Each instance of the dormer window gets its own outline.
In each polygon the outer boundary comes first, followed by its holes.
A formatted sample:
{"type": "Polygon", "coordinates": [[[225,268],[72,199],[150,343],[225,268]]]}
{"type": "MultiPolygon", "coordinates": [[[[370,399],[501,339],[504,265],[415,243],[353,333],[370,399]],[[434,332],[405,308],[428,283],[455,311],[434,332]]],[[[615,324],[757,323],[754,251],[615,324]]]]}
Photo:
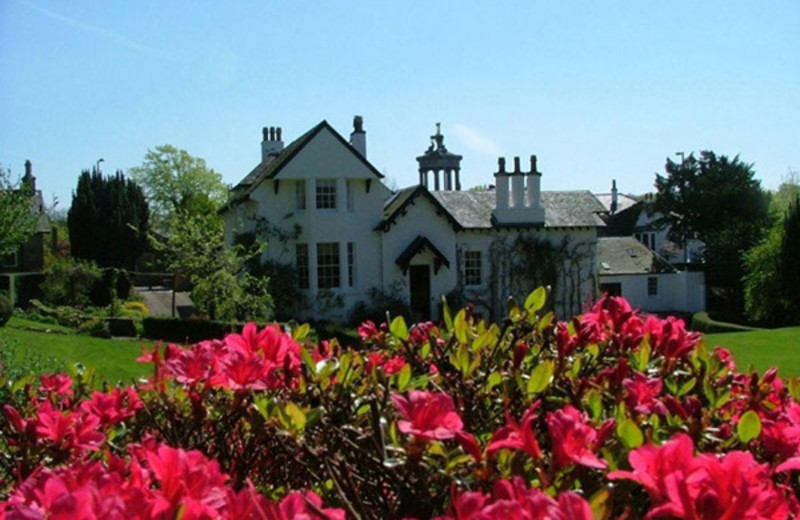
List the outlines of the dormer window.
{"type": "Polygon", "coordinates": [[[337,198],[336,179],[318,179],[316,182],[316,209],[337,209],[337,198]]]}

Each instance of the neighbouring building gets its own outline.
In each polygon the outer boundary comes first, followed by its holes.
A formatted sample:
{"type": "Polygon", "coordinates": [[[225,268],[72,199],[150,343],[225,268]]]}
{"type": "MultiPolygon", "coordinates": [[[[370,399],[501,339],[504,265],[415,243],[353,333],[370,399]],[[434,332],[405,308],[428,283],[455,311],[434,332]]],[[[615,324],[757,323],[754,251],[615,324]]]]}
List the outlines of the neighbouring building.
{"type": "Polygon", "coordinates": [[[452,305],[473,302],[477,312],[493,319],[506,313],[509,297],[522,299],[540,283],[553,286],[552,302],[559,317],[571,315],[596,296],[598,283],[597,233],[605,224],[598,215],[604,208],[589,191],[542,191],[536,155],[524,167],[516,156],[510,166],[501,157],[492,180],[495,187],[482,191],[461,191],[461,156],[448,151],[438,124],[427,150],[418,157],[419,184],[393,192],[383,184],[381,173],[368,161],[363,120],[356,116],[349,142],[324,120],[285,147],[281,128],[263,128],[262,160],[233,188],[229,202],[219,211],[225,220],[226,240],[233,242],[239,234],[252,233],[270,243],[262,259],[294,266],[297,285],[306,298],[299,318],[345,320],[359,302],[367,302],[376,291],[391,294],[408,302],[416,319],[439,319],[441,296],[447,296],[452,305]]]}
{"type": "Polygon", "coordinates": [[[44,266],[44,259],[46,248],[50,246],[51,234],[51,225],[50,220],[46,212],[42,193],[36,186],[36,179],[33,174],[31,160],[26,160],[25,165],[25,173],[22,179],[22,185],[31,193],[30,202],[30,211],[32,216],[36,221],[33,233],[27,242],[21,245],[15,252],[0,259],[0,273],[35,272],[41,271],[44,266]]]}
{"type": "Polygon", "coordinates": [[[690,313],[705,311],[705,277],[702,271],[680,271],[657,253],[633,237],[600,237],[598,241],[598,248],[600,291],[615,296],[624,296],[633,307],[646,311],[665,313],[669,312],[690,313]]]}

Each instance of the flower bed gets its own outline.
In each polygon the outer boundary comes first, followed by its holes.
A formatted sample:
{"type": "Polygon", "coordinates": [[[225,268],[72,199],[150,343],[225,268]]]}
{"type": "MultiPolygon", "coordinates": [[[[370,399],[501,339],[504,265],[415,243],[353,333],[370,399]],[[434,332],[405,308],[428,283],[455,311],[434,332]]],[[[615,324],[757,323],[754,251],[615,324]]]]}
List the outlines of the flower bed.
{"type": "Polygon", "coordinates": [[[763,375],[738,373],[729,352],[710,350],[678,320],[639,316],[620,298],[605,298],[571,322],[557,322],[544,309],[546,291],[540,288],[498,325],[476,320],[468,308],[451,317],[448,310],[441,328],[427,322],[408,327],[401,318],[380,326],[368,322],[361,326],[359,345],[309,341],[307,325],[285,334],[277,325],[259,330],[251,323],[239,334],[182,348],[171,344],[141,356],[154,367],[151,379],[137,386],[93,393],[84,379],[52,374],[6,387],[0,439],[0,518],[64,518],[465,519],[601,519],[612,518],[781,519],[798,515],[800,452],[800,384],[795,380],[784,383],[772,369],[763,375]]]}

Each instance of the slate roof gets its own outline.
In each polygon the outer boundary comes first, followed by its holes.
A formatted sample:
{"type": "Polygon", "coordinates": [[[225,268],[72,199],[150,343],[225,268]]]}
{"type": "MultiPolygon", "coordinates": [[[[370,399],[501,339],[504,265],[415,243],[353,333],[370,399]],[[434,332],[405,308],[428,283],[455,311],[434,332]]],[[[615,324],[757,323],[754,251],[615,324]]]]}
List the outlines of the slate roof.
{"type": "Polygon", "coordinates": [[[666,260],[656,253],[648,248],[633,237],[598,237],[597,251],[600,275],[622,275],[676,272],[675,268],[666,260]]]}
{"type": "MultiPolygon", "coordinates": [[[[597,214],[603,211],[603,207],[589,191],[544,191],[542,195],[542,204],[545,209],[544,228],[597,227],[601,227],[605,225],[597,214]]],[[[430,193],[441,205],[464,229],[486,229],[497,227],[493,221],[492,215],[495,205],[495,191],[480,192],[460,191],[435,191],[430,193]]]]}
{"type": "MultiPolygon", "coordinates": [[[[640,201],[632,197],[622,194],[618,194],[617,201],[617,209],[616,213],[622,212],[630,208],[635,205],[640,201]]],[[[603,206],[605,211],[610,213],[611,209],[612,195],[609,193],[604,193],[600,194],[593,194],[603,206]]]]}
{"type": "Polygon", "coordinates": [[[49,233],[51,229],[50,219],[44,209],[44,203],[42,194],[40,190],[36,190],[35,194],[31,198],[31,214],[37,217],[37,221],[34,233],[49,233]]]}
{"type": "Polygon", "coordinates": [[[321,131],[326,128],[348,149],[378,178],[383,178],[382,174],[347,142],[327,121],[323,120],[315,126],[289,144],[280,152],[266,161],[262,161],[251,170],[233,189],[233,197],[218,211],[222,213],[231,207],[248,199],[250,195],[263,180],[276,177],[285,166],[321,131]]]}

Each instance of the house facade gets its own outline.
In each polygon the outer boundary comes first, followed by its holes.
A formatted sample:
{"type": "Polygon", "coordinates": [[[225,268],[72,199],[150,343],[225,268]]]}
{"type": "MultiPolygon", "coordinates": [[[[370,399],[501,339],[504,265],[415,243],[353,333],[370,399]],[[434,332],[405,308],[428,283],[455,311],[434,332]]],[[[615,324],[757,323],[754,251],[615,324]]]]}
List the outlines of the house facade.
{"type": "Polygon", "coordinates": [[[30,199],[30,210],[31,218],[35,220],[34,230],[27,242],[19,246],[16,251],[0,259],[0,273],[40,272],[43,268],[46,249],[50,246],[51,236],[51,222],[46,212],[42,192],[36,188],[36,179],[33,173],[31,160],[26,160],[25,165],[25,173],[21,181],[27,192],[31,194],[30,199]]]}
{"type": "Polygon", "coordinates": [[[600,292],[623,297],[635,308],[654,313],[694,313],[706,310],[704,272],[698,271],[678,270],[664,258],[634,237],[599,237],[598,242],[600,292]]]}
{"type": "Polygon", "coordinates": [[[543,192],[535,155],[524,168],[517,157],[510,166],[501,157],[493,177],[495,188],[484,191],[461,191],[460,156],[447,151],[439,126],[427,150],[419,158],[419,184],[392,193],[382,182],[382,175],[367,159],[363,120],[357,116],[348,141],[324,120],[285,147],[280,127],[263,129],[262,160],[232,191],[230,200],[220,211],[225,221],[226,239],[233,243],[237,234],[252,233],[269,244],[262,260],[292,265],[306,302],[299,318],[346,320],[353,309],[377,291],[408,301],[415,319],[439,319],[442,295],[454,306],[471,301],[479,314],[492,318],[505,314],[510,296],[521,300],[539,284],[552,285],[554,309],[561,317],[579,311],[584,303],[594,298],[597,288],[597,230],[605,224],[597,215],[603,208],[589,191],[543,192]]]}

